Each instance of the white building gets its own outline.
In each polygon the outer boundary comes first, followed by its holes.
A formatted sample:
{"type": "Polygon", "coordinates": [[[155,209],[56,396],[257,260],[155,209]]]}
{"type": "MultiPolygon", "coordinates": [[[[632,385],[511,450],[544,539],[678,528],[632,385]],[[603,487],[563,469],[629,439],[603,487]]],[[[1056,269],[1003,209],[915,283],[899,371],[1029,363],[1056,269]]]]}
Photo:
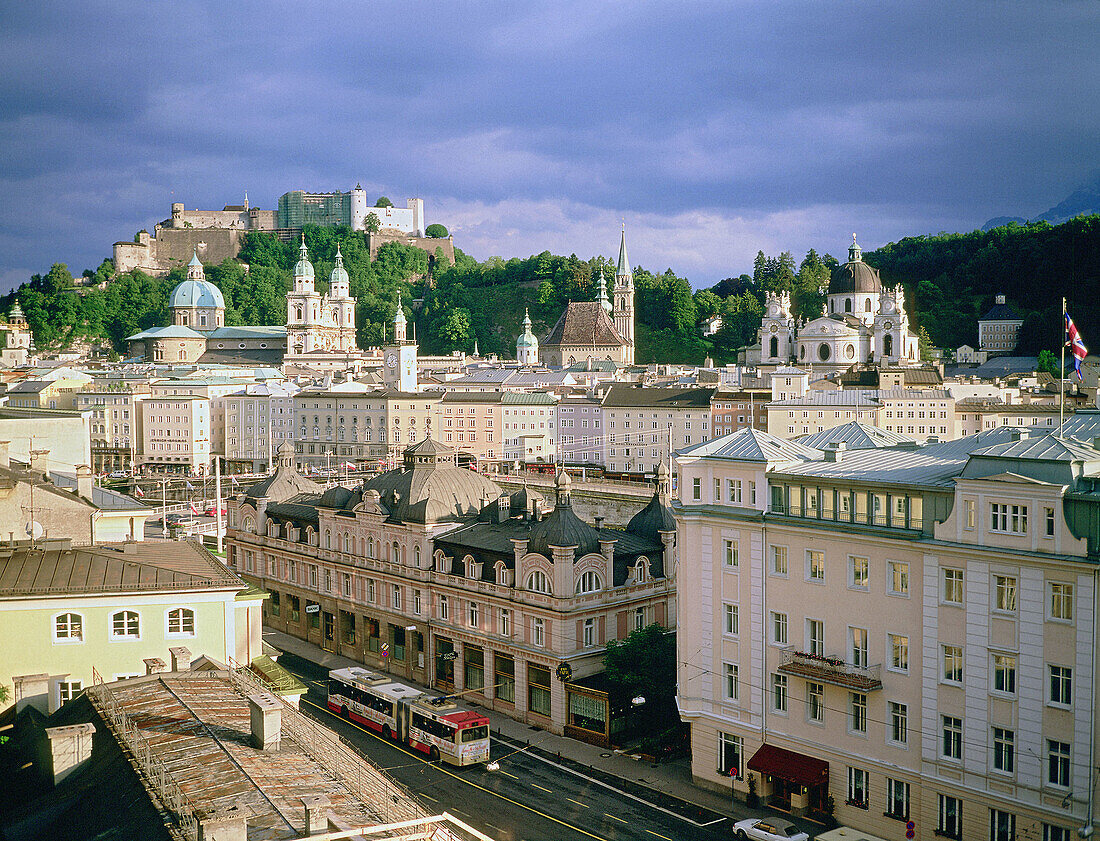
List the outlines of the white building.
{"type": "Polygon", "coordinates": [[[274,469],[276,463],[274,457],[283,443],[294,441],[294,396],[300,389],[292,383],[266,383],[250,385],[239,391],[225,396],[221,399],[224,419],[224,452],[227,462],[237,463],[250,472],[264,472],[274,469]]]}
{"type": "Polygon", "coordinates": [[[168,396],[151,395],[141,401],[142,421],[142,447],[138,457],[138,465],[144,472],[173,473],[192,475],[205,473],[210,465],[211,453],[211,402],[209,397],[179,394],[168,396]]]}
{"type": "Polygon", "coordinates": [[[995,297],[995,305],[978,320],[979,334],[979,346],[981,350],[993,355],[1011,355],[1018,344],[1023,318],[1014,305],[1006,303],[1006,296],[998,293],[995,297]]]}

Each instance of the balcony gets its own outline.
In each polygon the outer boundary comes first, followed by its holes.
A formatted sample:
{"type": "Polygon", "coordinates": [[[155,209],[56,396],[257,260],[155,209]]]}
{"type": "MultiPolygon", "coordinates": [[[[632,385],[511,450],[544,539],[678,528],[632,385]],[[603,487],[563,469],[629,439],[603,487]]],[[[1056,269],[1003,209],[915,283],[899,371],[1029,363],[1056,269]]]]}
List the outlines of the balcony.
{"type": "Polygon", "coordinates": [[[840,658],[820,656],[797,651],[786,651],[777,670],[785,674],[798,676],[813,681],[841,686],[855,691],[868,692],[882,689],[880,665],[861,667],[847,664],[840,658]]]}

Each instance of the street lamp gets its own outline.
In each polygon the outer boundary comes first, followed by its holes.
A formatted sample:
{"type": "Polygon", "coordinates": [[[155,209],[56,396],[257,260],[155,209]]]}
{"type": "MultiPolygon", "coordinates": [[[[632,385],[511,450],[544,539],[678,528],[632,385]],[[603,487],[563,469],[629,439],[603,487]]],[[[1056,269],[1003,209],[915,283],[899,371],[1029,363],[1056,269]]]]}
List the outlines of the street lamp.
{"type": "Polygon", "coordinates": [[[632,698],[630,703],[635,707],[643,706],[646,702],[646,697],[638,695],[632,698]]]}

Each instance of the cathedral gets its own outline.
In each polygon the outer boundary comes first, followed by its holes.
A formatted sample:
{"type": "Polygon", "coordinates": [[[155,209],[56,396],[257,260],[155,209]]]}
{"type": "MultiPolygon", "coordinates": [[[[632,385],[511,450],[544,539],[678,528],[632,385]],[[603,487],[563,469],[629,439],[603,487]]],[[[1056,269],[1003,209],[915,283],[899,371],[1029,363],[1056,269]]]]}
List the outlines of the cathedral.
{"type": "Polygon", "coordinates": [[[751,349],[748,361],[766,365],[803,365],[830,372],[843,371],[856,364],[899,365],[919,363],[918,338],[909,328],[902,287],[884,288],[877,270],[862,261],[862,252],[853,233],[848,262],[833,271],[821,317],[797,323],[791,312],[791,300],[788,292],[766,294],[765,312],[758,335],[759,344],[751,349]]]}
{"type": "MultiPolygon", "coordinates": [[[[588,360],[611,361],[622,366],[633,365],[635,345],[634,330],[634,281],[627,254],[624,226],[621,238],[612,302],[607,299],[605,286],[600,277],[598,300],[592,301],[570,302],[554,327],[541,343],[535,343],[534,349],[543,364],[552,367],[568,367],[588,360]]],[[[525,324],[525,334],[529,332],[529,324],[525,324]]],[[[517,356],[522,353],[517,344],[517,356]]]]}
{"type": "Polygon", "coordinates": [[[287,294],[287,339],[288,353],[296,356],[316,352],[345,354],[358,352],[355,335],[355,299],[350,296],[349,278],[338,246],[328,294],[323,296],[316,291],[314,268],[308,257],[307,248],[303,237],[293,278],[293,290],[287,294]]]}

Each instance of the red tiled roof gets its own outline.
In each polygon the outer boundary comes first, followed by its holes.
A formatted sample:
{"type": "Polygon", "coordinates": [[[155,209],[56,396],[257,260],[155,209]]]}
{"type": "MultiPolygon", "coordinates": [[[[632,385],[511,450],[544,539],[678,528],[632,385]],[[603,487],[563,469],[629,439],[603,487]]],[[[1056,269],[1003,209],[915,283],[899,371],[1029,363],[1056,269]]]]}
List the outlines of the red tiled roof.
{"type": "Polygon", "coordinates": [[[808,787],[828,782],[829,762],[765,743],[756,752],[748,762],[748,768],[808,787]]]}

